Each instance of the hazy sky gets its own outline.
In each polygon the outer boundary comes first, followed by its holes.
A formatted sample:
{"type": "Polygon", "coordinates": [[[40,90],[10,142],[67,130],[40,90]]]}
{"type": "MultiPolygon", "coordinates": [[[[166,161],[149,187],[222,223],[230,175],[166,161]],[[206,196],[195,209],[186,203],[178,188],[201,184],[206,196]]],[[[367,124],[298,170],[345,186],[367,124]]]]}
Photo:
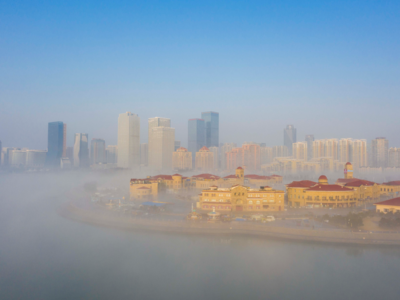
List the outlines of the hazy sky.
{"type": "Polygon", "coordinates": [[[129,111],[140,114],[142,143],[147,141],[147,119],[154,116],[171,118],[177,139],[187,144],[187,119],[199,117],[202,111],[216,111],[220,113],[220,142],[240,142],[246,141],[265,142],[269,145],[283,144],[283,128],[291,123],[298,129],[298,141],[304,140],[304,134],[314,134],[316,138],[347,137],[372,139],[378,136],[386,136],[390,141],[390,146],[400,146],[399,94],[400,88],[400,1],[195,1],[0,1],[0,139],[3,145],[43,149],[47,148],[47,122],[62,121],[68,124],[68,144],[72,146],[73,134],[77,132],[88,133],[90,138],[104,138],[107,144],[117,144],[117,114],[129,111]]]}

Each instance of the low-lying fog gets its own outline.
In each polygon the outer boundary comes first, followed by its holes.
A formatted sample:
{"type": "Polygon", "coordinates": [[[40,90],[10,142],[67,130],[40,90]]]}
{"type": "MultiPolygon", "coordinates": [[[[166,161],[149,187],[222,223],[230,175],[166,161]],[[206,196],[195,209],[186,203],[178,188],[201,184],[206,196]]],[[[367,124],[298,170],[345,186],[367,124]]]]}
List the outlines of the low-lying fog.
{"type": "Polygon", "coordinates": [[[65,202],[68,192],[89,182],[97,181],[98,186],[109,186],[118,185],[127,189],[129,174],[101,174],[72,172],[68,173],[0,174],[0,299],[224,299],[396,299],[400,293],[400,249],[334,246],[281,241],[238,238],[227,243],[216,237],[211,238],[190,236],[133,233],[101,228],[68,220],[58,215],[56,210],[65,202]]]}

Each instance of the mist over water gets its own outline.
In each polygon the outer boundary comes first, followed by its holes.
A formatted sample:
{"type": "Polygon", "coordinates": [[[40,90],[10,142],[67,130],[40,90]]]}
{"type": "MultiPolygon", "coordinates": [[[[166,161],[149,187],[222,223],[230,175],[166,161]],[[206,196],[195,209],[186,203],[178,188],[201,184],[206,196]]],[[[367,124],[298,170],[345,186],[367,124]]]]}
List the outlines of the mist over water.
{"type": "Polygon", "coordinates": [[[0,176],[0,299],[249,299],[396,299],[400,293],[398,281],[400,266],[400,250],[393,248],[367,248],[360,246],[336,246],[275,240],[244,238],[233,238],[230,243],[221,242],[221,237],[211,237],[153,234],[119,231],[71,221],[58,215],[56,210],[66,201],[65,194],[89,181],[96,181],[99,185],[118,184],[125,185],[127,175],[112,175],[72,172],[48,174],[10,174],[0,176]]]}

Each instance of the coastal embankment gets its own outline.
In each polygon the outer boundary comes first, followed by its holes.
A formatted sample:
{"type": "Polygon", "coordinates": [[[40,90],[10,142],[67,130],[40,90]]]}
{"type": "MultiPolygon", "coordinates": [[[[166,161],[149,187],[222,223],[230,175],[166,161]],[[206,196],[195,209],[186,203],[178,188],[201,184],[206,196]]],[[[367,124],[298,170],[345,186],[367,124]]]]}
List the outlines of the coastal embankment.
{"type": "Polygon", "coordinates": [[[93,225],[131,231],[140,231],[179,234],[204,235],[237,236],[244,236],[262,238],[286,239],[290,240],[342,244],[386,245],[400,246],[400,232],[382,232],[352,231],[343,229],[329,230],[306,228],[295,228],[279,227],[261,223],[249,222],[214,223],[200,222],[192,222],[181,220],[162,220],[112,215],[107,212],[87,210],[79,207],[71,202],[59,208],[59,214],[69,219],[93,225]]]}

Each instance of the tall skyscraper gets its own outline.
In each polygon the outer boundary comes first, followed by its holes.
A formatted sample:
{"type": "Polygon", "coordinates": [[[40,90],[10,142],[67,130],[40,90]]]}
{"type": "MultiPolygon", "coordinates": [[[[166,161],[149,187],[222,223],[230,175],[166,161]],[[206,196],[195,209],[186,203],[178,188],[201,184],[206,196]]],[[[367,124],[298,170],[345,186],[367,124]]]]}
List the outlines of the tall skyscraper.
{"type": "Polygon", "coordinates": [[[388,166],[390,167],[394,167],[399,168],[400,166],[400,148],[395,148],[391,147],[388,152],[388,166]]]}
{"type": "Polygon", "coordinates": [[[178,149],[181,147],[181,142],[179,141],[175,141],[174,146],[176,152],[177,150],[178,149]]]}
{"type": "Polygon", "coordinates": [[[242,145],[243,153],[243,167],[247,170],[255,171],[259,170],[261,165],[260,156],[260,148],[259,144],[258,144],[250,142],[249,143],[245,143],[242,145]]]}
{"type": "Polygon", "coordinates": [[[368,166],[367,153],[367,141],[365,140],[352,140],[351,149],[351,157],[352,155],[351,161],[350,161],[355,168],[364,167],[368,166]]]}
{"type": "Polygon", "coordinates": [[[382,137],[379,137],[373,140],[372,141],[372,159],[373,167],[381,167],[383,168],[387,167],[388,163],[388,156],[389,142],[386,138],[382,137]]]}
{"type": "Polygon", "coordinates": [[[105,140],[101,139],[92,139],[91,144],[91,154],[90,158],[91,160],[91,164],[103,164],[107,163],[106,154],[105,140]]]}
{"type": "Polygon", "coordinates": [[[52,167],[59,167],[61,158],[63,153],[64,141],[64,126],[63,122],[49,122],[48,125],[48,150],[47,154],[46,161],[47,166],[52,167]]]}
{"type": "Polygon", "coordinates": [[[219,113],[209,111],[211,112],[204,112],[201,114],[201,118],[203,119],[205,123],[206,133],[206,146],[209,147],[218,147],[219,145],[219,113]]]}
{"type": "Polygon", "coordinates": [[[117,164],[118,151],[118,147],[115,145],[108,145],[106,149],[106,152],[107,164],[117,164]]]}
{"type": "Polygon", "coordinates": [[[173,154],[173,169],[179,171],[185,171],[192,170],[193,163],[192,160],[192,155],[186,148],[180,147],[173,154]]]}
{"type": "Polygon", "coordinates": [[[65,159],[66,155],[67,141],[67,124],[64,123],[63,126],[63,150],[62,157],[64,157],[65,159]]]}
{"type": "Polygon", "coordinates": [[[74,167],[88,167],[89,165],[89,159],[88,138],[88,134],[81,133],[77,133],[75,134],[74,145],[74,167]]]}
{"type": "Polygon", "coordinates": [[[188,124],[188,151],[192,153],[192,158],[195,159],[196,154],[200,149],[206,145],[206,132],[205,121],[202,119],[189,119],[188,124]]]}
{"type": "Polygon", "coordinates": [[[297,143],[293,143],[292,154],[293,158],[296,159],[307,161],[308,159],[308,142],[295,142],[297,143]]]}
{"type": "Polygon", "coordinates": [[[292,154],[292,144],[296,142],[297,142],[297,135],[296,130],[293,125],[287,125],[287,126],[284,130],[284,147],[285,145],[288,149],[288,153],[290,157],[292,154]]]}
{"type": "MultiPolygon", "coordinates": [[[[159,164],[155,162],[160,158],[153,157],[160,154],[159,149],[155,148],[158,146],[152,142],[154,141],[153,134],[154,133],[153,128],[164,127],[170,128],[171,126],[171,120],[167,118],[153,117],[155,118],[149,118],[148,121],[148,165],[156,168],[155,164],[159,164]]],[[[172,153],[171,155],[171,160],[172,158],[172,153]]]]}
{"type": "Polygon", "coordinates": [[[140,152],[141,162],[141,166],[148,166],[148,143],[142,143],[140,146],[140,152]]]}
{"type": "Polygon", "coordinates": [[[129,112],[125,112],[127,113],[120,114],[118,120],[118,161],[117,165],[121,168],[130,168],[139,166],[140,162],[140,119],[138,115],[129,112]]]}
{"type": "Polygon", "coordinates": [[[220,164],[219,157],[220,159],[219,151],[219,147],[209,147],[209,149],[213,154],[214,164],[213,162],[214,168],[215,170],[219,170],[220,164]]]}
{"type": "Polygon", "coordinates": [[[312,159],[313,155],[313,147],[314,135],[310,134],[311,135],[306,135],[305,140],[307,143],[307,159],[310,160],[312,159]]]}
{"type": "Polygon", "coordinates": [[[148,165],[155,170],[172,170],[172,161],[174,149],[175,135],[175,128],[161,126],[151,128],[151,141],[148,142],[153,146],[150,152],[149,148],[149,154],[151,153],[151,157],[149,157],[148,165]]]}
{"type": "Polygon", "coordinates": [[[220,146],[220,160],[221,170],[226,170],[227,168],[227,153],[231,151],[232,151],[232,149],[237,147],[236,143],[225,143],[220,146]]]}

